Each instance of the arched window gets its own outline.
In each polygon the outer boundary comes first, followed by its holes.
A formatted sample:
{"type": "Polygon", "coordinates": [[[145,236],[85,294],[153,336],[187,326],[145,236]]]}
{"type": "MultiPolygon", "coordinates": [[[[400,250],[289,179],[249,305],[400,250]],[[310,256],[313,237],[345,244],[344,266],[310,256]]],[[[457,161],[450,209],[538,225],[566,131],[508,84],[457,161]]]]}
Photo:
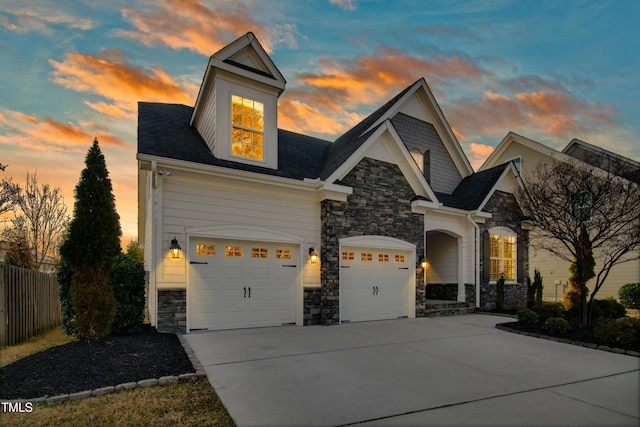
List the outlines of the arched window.
{"type": "Polygon", "coordinates": [[[517,234],[511,230],[505,227],[495,227],[489,230],[489,256],[490,254],[489,266],[490,280],[498,280],[504,275],[505,281],[515,281],[517,270],[517,234]]]}

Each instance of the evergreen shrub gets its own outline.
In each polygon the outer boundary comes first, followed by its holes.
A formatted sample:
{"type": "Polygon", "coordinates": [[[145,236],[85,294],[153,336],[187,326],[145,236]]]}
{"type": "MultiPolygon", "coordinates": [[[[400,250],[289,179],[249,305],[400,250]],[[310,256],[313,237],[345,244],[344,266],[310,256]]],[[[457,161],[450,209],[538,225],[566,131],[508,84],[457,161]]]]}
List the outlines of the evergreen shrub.
{"type": "Polygon", "coordinates": [[[571,330],[571,326],[569,324],[564,318],[560,317],[550,317],[545,320],[542,329],[550,333],[555,334],[565,334],[571,330]]]}
{"type": "Polygon", "coordinates": [[[640,309],[640,283],[629,283],[622,286],[619,290],[618,295],[621,303],[628,309],[640,309]]]}
{"type": "Polygon", "coordinates": [[[113,269],[111,273],[111,285],[116,304],[116,311],[111,330],[111,332],[121,334],[137,332],[141,330],[141,326],[144,319],[145,293],[145,274],[143,264],[132,256],[127,254],[121,254],[115,258],[113,269]]]}
{"type": "Polygon", "coordinates": [[[523,309],[518,312],[518,321],[521,323],[526,323],[528,324],[537,323],[541,320],[539,314],[532,310],[528,309],[523,309]]]}
{"type": "Polygon", "coordinates": [[[634,318],[624,318],[620,319],[607,319],[599,321],[594,328],[594,336],[599,339],[607,343],[614,344],[633,345],[640,340],[640,319],[634,318]]]}

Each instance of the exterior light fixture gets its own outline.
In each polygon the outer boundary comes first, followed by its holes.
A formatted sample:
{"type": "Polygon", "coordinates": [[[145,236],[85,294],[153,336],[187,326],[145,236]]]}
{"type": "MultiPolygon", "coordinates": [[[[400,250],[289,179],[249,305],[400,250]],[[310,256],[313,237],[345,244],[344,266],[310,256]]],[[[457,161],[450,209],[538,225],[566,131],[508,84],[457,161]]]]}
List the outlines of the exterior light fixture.
{"type": "Polygon", "coordinates": [[[315,247],[310,247],[309,250],[309,258],[311,263],[314,264],[318,262],[318,258],[319,256],[318,252],[313,248],[315,247]]]}
{"type": "Polygon", "coordinates": [[[176,259],[181,257],[180,256],[181,252],[181,248],[177,240],[178,239],[174,237],[171,242],[170,251],[172,258],[176,259]]]}
{"type": "Polygon", "coordinates": [[[422,258],[420,262],[420,265],[423,270],[426,270],[428,266],[428,262],[427,262],[426,258],[422,258]]]}

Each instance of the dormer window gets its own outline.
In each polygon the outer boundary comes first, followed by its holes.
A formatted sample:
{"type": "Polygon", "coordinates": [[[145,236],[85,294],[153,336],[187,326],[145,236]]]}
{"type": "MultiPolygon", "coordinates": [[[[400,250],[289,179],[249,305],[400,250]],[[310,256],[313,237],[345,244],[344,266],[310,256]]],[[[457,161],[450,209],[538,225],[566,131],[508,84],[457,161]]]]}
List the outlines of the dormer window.
{"type": "Polygon", "coordinates": [[[260,102],[244,97],[237,95],[232,95],[232,147],[231,155],[255,160],[262,161],[264,157],[264,104],[260,102]]]}

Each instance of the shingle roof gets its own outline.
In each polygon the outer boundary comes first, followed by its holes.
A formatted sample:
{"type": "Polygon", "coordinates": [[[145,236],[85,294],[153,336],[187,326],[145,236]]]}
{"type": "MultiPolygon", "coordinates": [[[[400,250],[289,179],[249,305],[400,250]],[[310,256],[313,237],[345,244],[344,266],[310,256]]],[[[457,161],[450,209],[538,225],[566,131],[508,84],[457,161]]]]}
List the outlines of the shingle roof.
{"type": "Polygon", "coordinates": [[[321,174],[321,179],[326,179],[355,152],[375,129],[372,129],[365,134],[368,128],[370,127],[379,119],[401,98],[416,84],[414,83],[406,88],[401,92],[348,131],[337,139],[331,146],[329,150],[324,168],[321,174]]]}
{"type": "Polygon", "coordinates": [[[189,123],[194,107],[176,104],[146,103],[142,101],[139,105],[138,120],[138,153],[208,165],[225,167],[247,171],[301,180],[305,178],[318,178],[323,167],[325,157],[331,142],[279,129],[278,134],[279,145],[278,160],[279,170],[274,170],[216,158],[200,135],[189,123]]]}
{"type": "Polygon", "coordinates": [[[505,163],[483,171],[475,173],[463,179],[452,194],[435,193],[439,200],[446,206],[470,211],[478,209],[502,175],[505,169],[509,167],[509,163],[505,163]]]}

